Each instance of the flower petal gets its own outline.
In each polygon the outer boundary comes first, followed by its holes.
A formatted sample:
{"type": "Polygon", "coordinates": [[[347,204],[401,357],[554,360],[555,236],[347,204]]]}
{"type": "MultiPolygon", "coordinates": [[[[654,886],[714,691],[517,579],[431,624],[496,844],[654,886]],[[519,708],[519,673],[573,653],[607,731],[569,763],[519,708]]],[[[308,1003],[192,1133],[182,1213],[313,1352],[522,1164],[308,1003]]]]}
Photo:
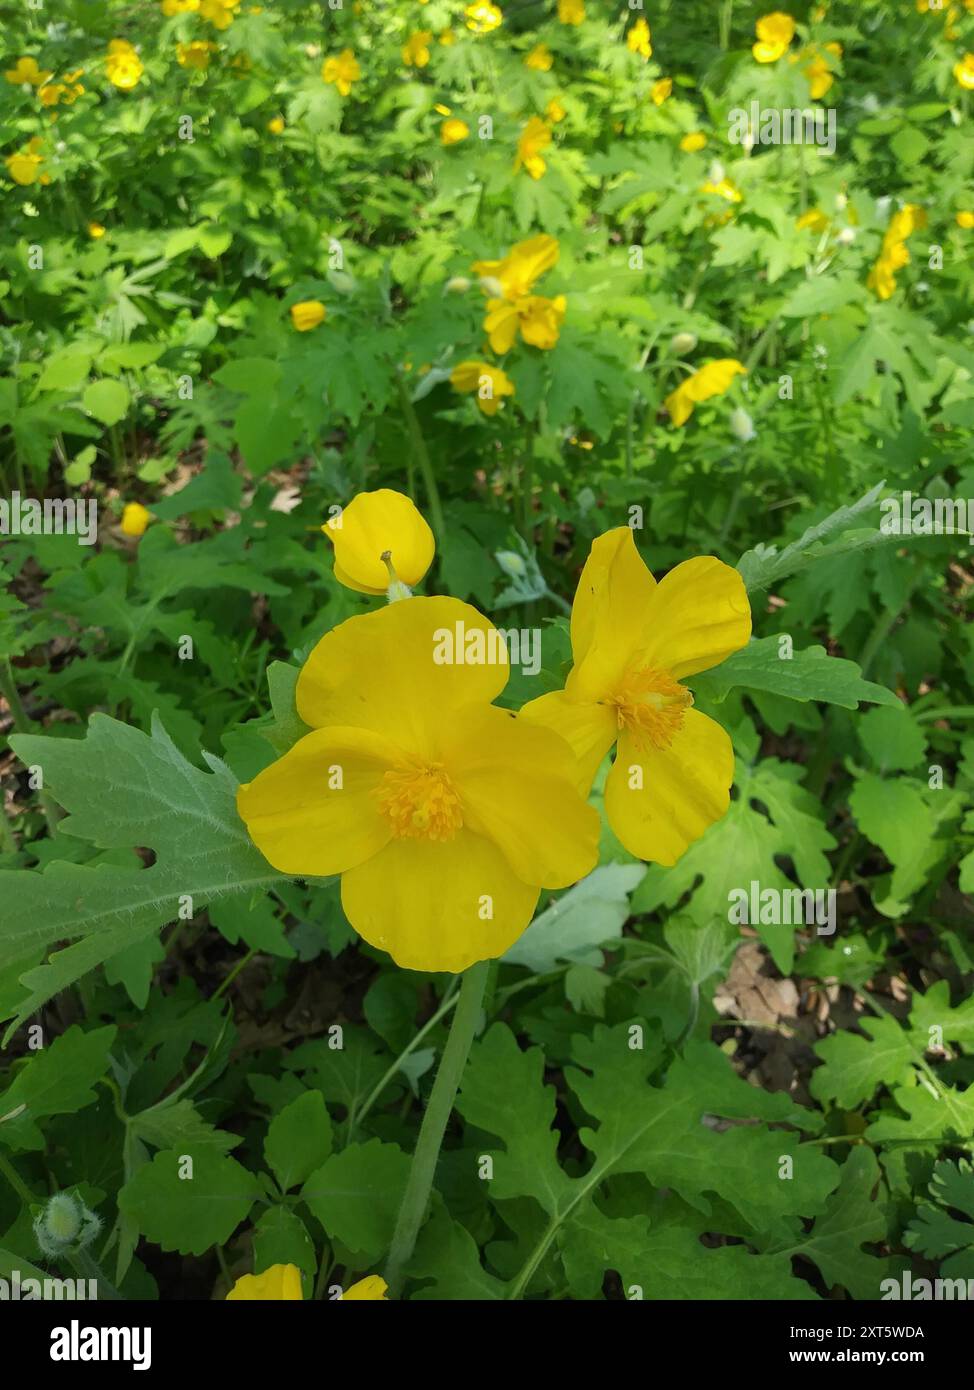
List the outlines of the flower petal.
{"type": "Polygon", "coordinates": [[[334,545],[336,576],[341,572],[350,578],[358,591],[385,593],[389,584],[389,574],[381,555],[389,551],[398,577],[405,585],[414,586],[424,577],[434,557],[435,543],[432,531],[410,498],[391,489],[380,489],[376,491],[357,494],[348,505],[322,528],[334,545]]]}
{"type": "Polygon", "coordinates": [[[644,651],[645,663],[668,671],[678,680],[716,665],[747,644],[751,631],[751,611],[744,582],[739,572],[712,556],[702,556],[680,563],[662,579],[657,587],[648,613],[644,615],[648,637],[644,651]]]}
{"type": "Polygon", "coordinates": [[[518,880],[496,844],[464,828],[452,840],[441,842],[413,838],[393,839],[373,860],[346,873],[342,879],[342,903],[349,922],[370,945],[389,952],[399,966],[413,970],[458,973],[479,960],[497,958],[518,938],[530,922],[541,890],[518,880]]]}
{"type": "Polygon", "coordinates": [[[454,747],[444,750],[445,760],[462,802],[464,827],[495,842],[520,880],[550,888],[566,887],[583,877],[597,864],[600,823],[598,813],[584,802],[576,789],[576,763],[569,745],[550,730],[495,707],[489,707],[466,716],[454,747]]]}
{"type": "Polygon", "coordinates": [[[734,768],[734,755],[730,738],[720,725],[692,708],[685,713],[683,726],[669,748],[637,747],[626,730],[620,736],[616,758],[605,785],[605,810],[610,826],[626,849],[641,859],[670,866],[727,810],[734,768]],[[642,788],[637,790],[630,788],[631,769],[638,767],[642,773],[642,788]]]}
{"type": "Polygon", "coordinates": [[[503,689],[510,674],[506,646],[494,626],[473,607],[451,597],[413,597],[347,620],[325,635],[311,653],[297,680],[296,706],[303,721],[315,729],[333,725],[367,728],[393,738],[401,748],[422,757],[436,758],[442,735],[457,710],[467,703],[490,703],[503,689]],[[471,662],[475,642],[492,661],[471,662]]]}
{"type": "Polygon", "coordinates": [[[237,808],[252,840],[271,865],[285,873],[312,877],[334,875],[372,858],[392,836],[391,823],[383,816],[373,794],[386,770],[400,759],[396,744],[370,731],[351,727],[316,730],[302,738],[282,757],[237,790],[237,808]]]}
{"type": "Polygon", "coordinates": [[[617,719],[611,707],[591,702],[575,702],[569,699],[566,691],[560,690],[541,696],[523,706],[518,718],[550,728],[569,744],[576,760],[575,782],[582,795],[587,795],[600,765],[617,737],[617,719]]]}
{"type": "Polygon", "coordinates": [[[569,693],[578,701],[598,700],[615,688],[634,654],[644,644],[647,615],[657,583],[639,554],[630,527],[620,527],[603,534],[594,541],[578,584],[571,615],[571,639],[576,667],[569,680],[569,693]]]}

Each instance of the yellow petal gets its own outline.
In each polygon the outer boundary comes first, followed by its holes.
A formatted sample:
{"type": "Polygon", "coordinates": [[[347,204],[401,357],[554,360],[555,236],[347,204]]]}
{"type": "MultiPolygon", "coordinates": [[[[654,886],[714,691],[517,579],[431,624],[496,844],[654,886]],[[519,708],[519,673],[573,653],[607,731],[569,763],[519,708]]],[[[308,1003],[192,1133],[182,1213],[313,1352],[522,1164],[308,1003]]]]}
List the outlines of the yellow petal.
{"type": "Polygon", "coordinates": [[[444,727],[464,704],[489,703],[504,689],[509,673],[507,650],[494,625],[470,605],[449,597],[411,597],[370,613],[350,618],[324,636],[311,653],[297,681],[296,699],[299,715],[312,729],[335,725],[370,729],[392,738],[404,750],[429,759],[436,759],[444,727]],[[494,661],[470,662],[478,644],[494,661]],[[443,655],[453,655],[454,661],[442,660],[443,655]]]}
{"type": "Polygon", "coordinates": [[[381,1277],[373,1275],[359,1281],[342,1294],[342,1301],[386,1301],[387,1284],[381,1277]]]}
{"type": "Polygon", "coordinates": [[[415,838],[395,838],[371,861],[342,876],[342,904],[349,922],[371,945],[388,952],[399,966],[413,970],[458,973],[477,961],[499,957],[518,938],[530,922],[541,890],[518,879],[496,844],[464,828],[450,841],[440,842],[415,838]]]}
{"type": "Polygon", "coordinates": [[[577,701],[597,701],[614,688],[636,650],[643,645],[647,611],[656,587],[656,582],[637,551],[631,528],[621,527],[607,532],[594,541],[578,584],[571,615],[571,639],[576,668],[569,679],[569,694],[577,701]]]}
{"type": "Polygon", "coordinates": [[[621,732],[616,757],[605,786],[605,810],[609,824],[624,847],[641,859],[670,866],[727,810],[734,768],[734,756],[730,738],[719,725],[695,709],[688,709],[678,733],[669,747],[659,748],[646,741],[639,748],[628,731],[621,732]],[[642,789],[633,789],[631,783],[638,780],[633,768],[641,772],[642,789]]]}
{"type": "Polygon", "coordinates": [[[246,1275],[237,1280],[226,1297],[226,1301],[301,1301],[303,1297],[300,1272],[297,1266],[290,1264],[278,1264],[257,1275],[246,1275]]]}
{"type": "Polygon", "coordinates": [[[444,749],[444,759],[462,801],[464,826],[496,844],[519,879],[548,888],[562,888],[578,881],[594,868],[598,860],[599,816],[575,791],[577,776],[575,760],[568,744],[549,729],[525,721],[495,706],[467,714],[452,746],[444,749]]]}
{"type": "Polygon", "coordinates": [[[581,794],[587,796],[599,766],[617,738],[617,719],[611,707],[593,702],[572,702],[564,689],[538,697],[522,706],[518,718],[550,728],[569,744],[576,760],[575,779],[576,785],[581,794]]]}
{"type": "Polygon", "coordinates": [[[379,808],[375,795],[384,773],[401,759],[395,743],[366,729],[337,727],[317,730],[303,737],[282,757],[237,790],[237,808],[254,843],[269,862],[282,872],[303,876],[330,876],[371,859],[391,837],[392,827],[379,808]]]}
{"type": "Polygon", "coordinates": [[[711,555],[686,560],[668,573],[656,588],[649,609],[644,614],[645,631],[644,664],[668,671],[677,680],[715,666],[746,644],[751,634],[751,614],[745,586],[740,573],[711,555]]]}
{"type": "Polygon", "coordinates": [[[518,308],[499,299],[493,299],[488,302],[488,310],[484,322],[484,328],[488,335],[488,341],[493,352],[502,355],[510,350],[516,338],[519,324],[518,308]]]}
{"type": "Polygon", "coordinates": [[[335,576],[360,591],[385,594],[391,578],[381,555],[389,551],[398,578],[410,587],[422,580],[434,558],[435,543],[432,531],[410,498],[391,489],[357,494],[338,516],[333,517],[322,529],[335,546],[335,576]]]}

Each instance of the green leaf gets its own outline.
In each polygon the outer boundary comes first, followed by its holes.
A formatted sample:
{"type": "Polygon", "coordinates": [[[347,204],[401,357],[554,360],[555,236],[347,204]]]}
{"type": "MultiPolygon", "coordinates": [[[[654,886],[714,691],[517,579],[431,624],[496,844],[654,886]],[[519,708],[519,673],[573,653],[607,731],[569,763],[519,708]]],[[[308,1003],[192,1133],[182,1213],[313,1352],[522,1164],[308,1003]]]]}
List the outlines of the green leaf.
{"type": "Polygon", "coordinates": [[[110,379],[104,379],[93,383],[83,392],[82,400],[85,410],[106,425],[111,426],[117,424],[128,412],[131,402],[131,396],[128,389],[122,382],[110,379]]]}
{"type": "Polygon", "coordinates": [[[859,666],[852,661],[829,656],[822,647],[812,647],[786,655],[791,650],[790,644],[783,646],[781,637],[772,636],[752,641],[717,667],[691,680],[695,690],[719,702],[735,687],[765,691],[801,702],[818,701],[856,710],[860,701],[900,706],[896,695],[885,687],[862,679],[859,666]]]}
{"type": "Polygon", "coordinates": [[[364,1143],[354,1143],[329,1158],[305,1183],[301,1196],[328,1236],[341,1242],[361,1259],[361,1267],[374,1263],[388,1250],[410,1169],[410,1158],[397,1145],[374,1139],[364,1143]]]}
{"type": "Polygon", "coordinates": [[[505,963],[525,966],[536,974],[546,973],[564,961],[600,966],[603,958],[599,947],[620,936],[623,926],[629,915],[629,895],[645,876],[645,865],[601,865],[541,913],[502,958],[505,963]]]}
{"type": "Polygon", "coordinates": [[[813,1073],[810,1085],[811,1093],[822,1102],[833,1102],[845,1109],[853,1109],[870,1099],[880,1085],[892,1086],[902,1082],[908,1073],[916,1053],[907,1034],[895,1020],[887,1015],[876,1018],[864,1018],[859,1022],[865,1036],[844,1029],[816,1044],[816,1052],[825,1064],[813,1073]]]}
{"type": "Polygon", "coordinates": [[[880,482],[851,506],[842,506],[822,520],[807,528],[799,538],[779,551],[777,547],[760,544],[743,555],[736,565],[749,591],[764,590],[821,559],[851,553],[899,538],[880,531],[878,525],[852,531],[852,524],[870,512],[878,511],[879,499],[885,488],[885,482],[880,482]]]}
{"type": "Polygon", "coordinates": [[[302,1273],[305,1299],[311,1298],[317,1263],[314,1245],[303,1221],[288,1206],[276,1205],[265,1210],[255,1224],[253,1235],[254,1257],[254,1273],[259,1274],[277,1264],[295,1264],[302,1273]]]}
{"type": "Polygon", "coordinates": [[[283,1108],[271,1121],[264,1145],[265,1157],[284,1194],[304,1181],[316,1170],[332,1152],[332,1125],[322,1097],[318,1092],[308,1091],[283,1108]]]}
{"type": "Polygon", "coordinates": [[[133,1221],[144,1237],[164,1250],[200,1256],[213,1246],[225,1244],[262,1194],[257,1178],[233,1159],[218,1153],[211,1146],[192,1149],[159,1151],[150,1163],[143,1165],[118,1193],[119,1211],[133,1221]]]}
{"type": "Polygon", "coordinates": [[[907,707],[898,702],[894,708],[870,710],[857,724],[858,736],[873,765],[881,773],[912,770],[923,760],[927,745],[925,736],[907,707]]]}
{"type": "Polygon", "coordinates": [[[38,1150],[44,1148],[44,1137],[36,1121],[49,1116],[74,1113],[97,1100],[93,1087],[108,1071],[110,1050],[115,1040],[117,1028],[109,1026],[87,1032],[75,1025],[32,1056],[16,1074],[11,1084],[0,1097],[0,1143],[16,1150],[38,1150]]]}

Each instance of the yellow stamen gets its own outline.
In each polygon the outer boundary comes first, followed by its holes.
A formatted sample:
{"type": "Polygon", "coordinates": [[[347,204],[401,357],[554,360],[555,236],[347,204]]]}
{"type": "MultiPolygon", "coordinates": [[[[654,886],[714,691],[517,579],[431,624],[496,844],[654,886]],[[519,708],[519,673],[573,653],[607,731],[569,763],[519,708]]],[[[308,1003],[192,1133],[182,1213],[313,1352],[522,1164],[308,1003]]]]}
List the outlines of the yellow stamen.
{"type": "Polygon", "coordinates": [[[453,839],[463,824],[461,802],[442,764],[433,762],[391,769],[384,774],[377,795],[380,810],[388,819],[396,836],[402,838],[421,838],[441,842],[453,839]]]}
{"type": "Polygon", "coordinates": [[[658,749],[664,749],[670,746],[682,727],[686,710],[693,704],[693,695],[667,672],[650,667],[629,669],[609,703],[615,708],[619,730],[627,729],[638,747],[643,747],[647,741],[658,749]]]}

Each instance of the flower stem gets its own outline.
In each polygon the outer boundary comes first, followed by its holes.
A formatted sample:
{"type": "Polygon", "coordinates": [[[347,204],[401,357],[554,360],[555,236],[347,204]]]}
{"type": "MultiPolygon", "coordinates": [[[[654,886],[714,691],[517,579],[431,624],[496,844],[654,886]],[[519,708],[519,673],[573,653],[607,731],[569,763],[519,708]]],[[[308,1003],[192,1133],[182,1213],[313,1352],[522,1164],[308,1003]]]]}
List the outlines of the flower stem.
{"type": "Polygon", "coordinates": [[[412,1255],[420,1228],[426,1213],[441,1145],[480,1017],[489,967],[488,960],[472,965],[463,976],[460,992],[450,1031],[420,1130],[411,1168],[390,1249],[385,1276],[391,1295],[396,1296],[402,1283],[404,1267],[412,1255]]]}
{"type": "Polygon", "coordinates": [[[444,520],[439,492],[425,439],[405,381],[400,377],[398,383],[403,412],[411,440],[413,451],[422,475],[429,505],[433,530],[438,540],[442,540],[444,533],[444,520]]]}

